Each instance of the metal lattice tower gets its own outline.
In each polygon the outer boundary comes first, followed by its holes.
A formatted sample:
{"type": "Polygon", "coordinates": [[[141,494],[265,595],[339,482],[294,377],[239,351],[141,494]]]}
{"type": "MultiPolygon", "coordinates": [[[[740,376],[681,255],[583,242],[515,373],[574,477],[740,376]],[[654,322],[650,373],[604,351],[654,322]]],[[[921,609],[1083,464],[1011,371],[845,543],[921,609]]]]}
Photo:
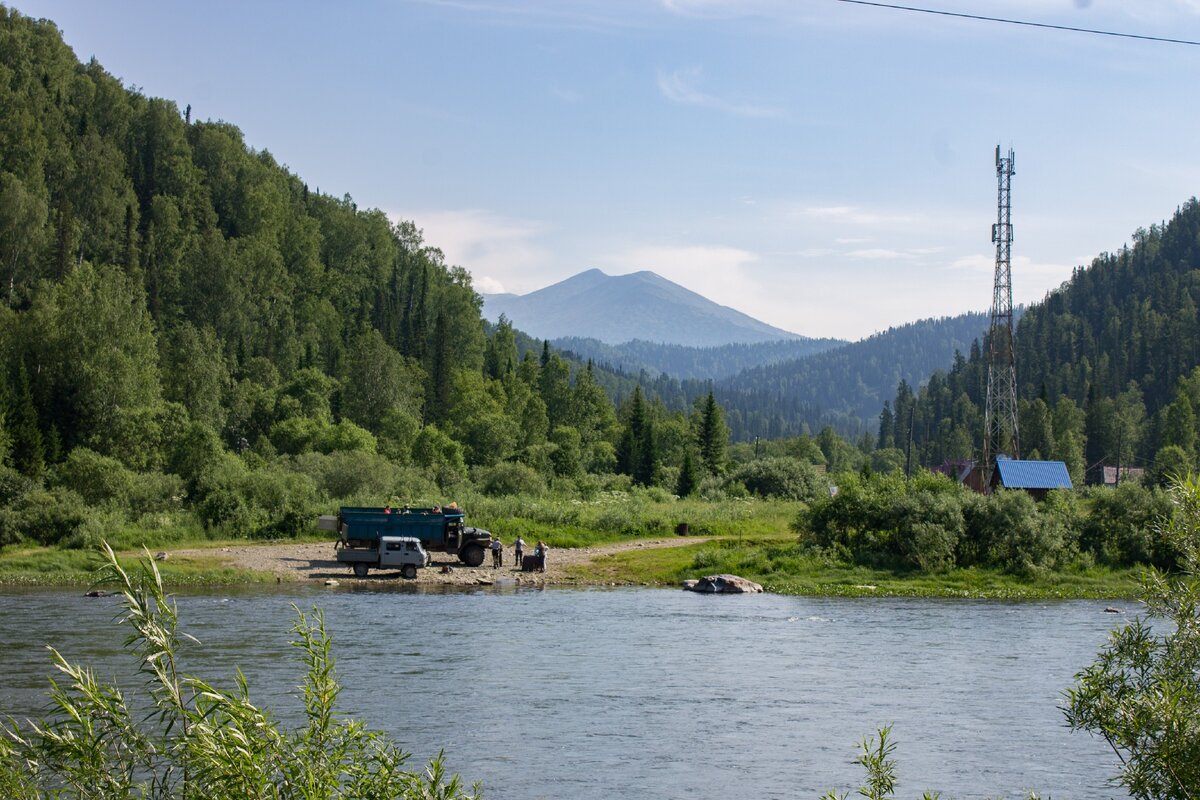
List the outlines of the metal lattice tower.
{"type": "Polygon", "coordinates": [[[1014,349],[1011,264],[1011,246],[1013,235],[1011,220],[1011,180],[1014,173],[1014,153],[1011,148],[1003,159],[997,145],[995,156],[998,185],[998,217],[992,229],[992,240],[996,245],[994,286],[989,338],[983,469],[986,487],[990,485],[997,454],[1007,454],[1014,458],[1019,457],[1015,355],[1014,349]]]}

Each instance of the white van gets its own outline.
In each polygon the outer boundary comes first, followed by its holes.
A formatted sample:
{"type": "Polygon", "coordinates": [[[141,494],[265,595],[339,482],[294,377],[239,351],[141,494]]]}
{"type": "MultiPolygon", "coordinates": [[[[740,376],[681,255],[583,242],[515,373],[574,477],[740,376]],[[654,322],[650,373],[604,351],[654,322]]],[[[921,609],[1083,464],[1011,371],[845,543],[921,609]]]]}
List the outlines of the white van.
{"type": "Polygon", "coordinates": [[[420,539],[413,537],[398,537],[384,536],[379,539],[379,549],[339,549],[337,555],[339,561],[352,564],[355,576],[359,578],[366,578],[370,568],[385,569],[399,569],[403,578],[412,579],[416,577],[418,568],[427,567],[431,562],[431,556],[422,546],[420,539]]]}

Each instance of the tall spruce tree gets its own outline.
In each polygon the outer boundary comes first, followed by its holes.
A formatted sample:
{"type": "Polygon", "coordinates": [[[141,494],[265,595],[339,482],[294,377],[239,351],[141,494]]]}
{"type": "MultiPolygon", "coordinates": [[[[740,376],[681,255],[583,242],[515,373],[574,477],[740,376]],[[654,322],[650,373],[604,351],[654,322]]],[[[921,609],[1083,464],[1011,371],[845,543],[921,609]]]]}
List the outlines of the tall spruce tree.
{"type": "Polygon", "coordinates": [[[729,430],[725,422],[722,408],[716,403],[714,395],[711,390],[703,403],[697,435],[697,442],[701,461],[708,474],[720,475],[724,469],[729,430]]]}
{"type": "Polygon", "coordinates": [[[27,370],[23,362],[18,366],[17,392],[13,400],[13,406],[6,418],[10,424],[10,432],[12,444],[11,455],[13,466],[23,474],[32,477],[39,477],[43,473],[45,465],[45,451],[27,370]]]}

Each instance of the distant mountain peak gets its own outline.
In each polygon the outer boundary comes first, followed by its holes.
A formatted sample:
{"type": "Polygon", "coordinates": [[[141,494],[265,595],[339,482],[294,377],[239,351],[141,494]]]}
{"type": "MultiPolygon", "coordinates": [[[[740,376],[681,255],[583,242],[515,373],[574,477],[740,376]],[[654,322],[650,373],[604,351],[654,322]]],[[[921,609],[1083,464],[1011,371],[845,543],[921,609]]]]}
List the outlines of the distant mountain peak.
{"type": "Polygon", "coordinates": [[[610,344],[618,344],[636,339],[652,342],[703,347],[740,343],[792,340],[806,338],[769,325],[736,310],[714,302],[647,269],[614,276],[592,267],[552,285],[524,295],[484,295],[484,316],[494,321],[503,313],[518,329],[538,338],[584,337],[610,344]]]}

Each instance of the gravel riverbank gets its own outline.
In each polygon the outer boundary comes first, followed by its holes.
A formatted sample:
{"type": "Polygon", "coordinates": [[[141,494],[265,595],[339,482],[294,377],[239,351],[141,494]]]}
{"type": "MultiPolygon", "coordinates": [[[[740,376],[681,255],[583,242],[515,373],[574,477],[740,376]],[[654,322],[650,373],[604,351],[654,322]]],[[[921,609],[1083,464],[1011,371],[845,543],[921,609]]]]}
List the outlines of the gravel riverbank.
{"type": "MultiPolygon", "coordinates": [[[[683,546],[700,542],[703,538],[676,538],[643,540],[569,549],[550,548],[546,572],[525,573],[514,567],[512,547],[505,548],[505,565],[498,569],[490,567],[490,553],[484,566],[474,568],[463,565],[457,558],[443,553],[432,553],[432,567],[419,570],[416,580],[405,581],[396,570],[373,570],[365,580],[355,578],[348,565],[337,562],[333,543],[283,544],[279,543],[167,551],[168,558],[204,556],[220,558],[226,566],[275,575],[279,581],[322,581],[355,582],[365,584],[382,581],[411,583],[421,585],[489,585],[501,580],[509,580],[528,586],[585,585],[589,582],[575,576],[572,569],[612,554],[639,549],[683,546]]],[[[525,552],[532,553],[532,545],[525,552]]]]}

